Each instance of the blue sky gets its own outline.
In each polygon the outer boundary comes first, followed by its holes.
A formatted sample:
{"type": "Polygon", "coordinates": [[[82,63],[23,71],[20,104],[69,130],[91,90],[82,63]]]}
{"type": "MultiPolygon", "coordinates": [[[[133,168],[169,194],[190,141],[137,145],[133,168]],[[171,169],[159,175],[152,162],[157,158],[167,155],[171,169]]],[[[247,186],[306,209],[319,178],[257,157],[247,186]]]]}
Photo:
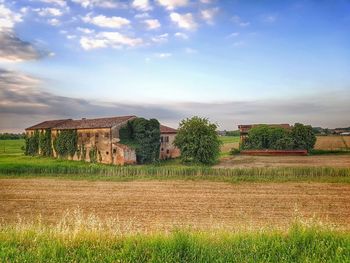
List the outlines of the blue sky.
{"type": "Polygon", "coordinates": [[[101,0],[0,0],[0,110],[1,118],[0,127],[5,130],[19,130],[29,123],[49,118],[68,117],[95,117],[107,115],[135,114],[147,117],[157,117],[164,123],[175,126],[181,118],[197,115],[208,117],[223,129],[235,129],[238,123],[284,122],[291,123],[298,121],[328,127],[349,126],[350,62],[350,0],[310,1],[266,1],[172,0],[148,0],[123,1],[101,0]]]}

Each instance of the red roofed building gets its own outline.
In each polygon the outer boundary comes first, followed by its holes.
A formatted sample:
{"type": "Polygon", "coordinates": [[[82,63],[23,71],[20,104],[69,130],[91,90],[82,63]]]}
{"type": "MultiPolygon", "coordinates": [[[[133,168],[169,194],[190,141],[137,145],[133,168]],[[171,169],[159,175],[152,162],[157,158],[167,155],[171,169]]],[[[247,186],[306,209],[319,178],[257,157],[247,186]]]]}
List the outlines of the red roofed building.
{"type": "Polygon", "coordinates": [[[180,156],[180,150],[173,144],[178,130],[162,125],[160,127],[161,138],[160,153],[160,159],[164,159],[175,158],[180,156]]]}

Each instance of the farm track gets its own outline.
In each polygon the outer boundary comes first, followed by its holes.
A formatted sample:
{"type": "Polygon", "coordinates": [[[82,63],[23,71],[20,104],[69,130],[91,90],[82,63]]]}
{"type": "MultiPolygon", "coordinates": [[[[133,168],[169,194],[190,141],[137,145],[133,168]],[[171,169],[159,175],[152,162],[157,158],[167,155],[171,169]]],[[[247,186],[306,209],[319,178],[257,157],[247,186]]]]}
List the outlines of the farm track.
{"type": "Polygon", "coordinates": [[[136,231],[169,230],[176,226],[191,226],[198,229],[213,229],[217,228],[230,230],[243,228],[256,229],[263,227],[287,228],[296,216],[306,219],[315,218],[323,222],[336,224],[341,229],[350,230],[350,186],[339,184],[313,183],[252,183],[234,184],[200,181],[161,181],[105,182],[79,181],[44,179],[0,179],[0,220],[4,223],[15,223],[19,217],[26,220],[34,219],[40,214],[45,223],[57,223],[67,209],[71,212],[78,207],[85,213],[91,213],[103,219],[118,218],[121,225],[129,225],[136,231]]]}

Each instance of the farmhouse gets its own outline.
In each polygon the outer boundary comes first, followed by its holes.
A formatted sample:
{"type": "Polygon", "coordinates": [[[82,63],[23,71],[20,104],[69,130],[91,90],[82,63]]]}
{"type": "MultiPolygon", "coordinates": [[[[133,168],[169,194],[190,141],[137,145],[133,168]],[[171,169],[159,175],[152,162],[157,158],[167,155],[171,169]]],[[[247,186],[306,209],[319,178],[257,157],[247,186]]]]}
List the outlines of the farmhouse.
{"type": "Polygon", "coordinates": [[[286,129],[291,129],[291,126],[288,124],[250,124],[246,125],[238,125],[238,128],[240,132],[240,141],[243,142],[248,136],[249,130],[260,125],[268,125],[270,127],[280,127],[286,129]]]}
{"type": "MultiPolygon", "coordinates": [[[[57,138],[58,132],[66,130],[73,130],[77,131],[78,139],[78,150],[71,159],[74,160],[81,160],[90,161],[90,151],[96,151],[97,159],[100,163],[121,165],[128,164],[136,164],[136,153],[134,149],[126,145],[120,143],[119,134],[119,130],[128,122],[138,117],[134,116],[120,116],[116,117],[91,119],[84,118],[80,120],[76,120],[70,119],[45,121],[30,127],[26,129],[26,134],[30,136],[34,134],[35,130],[41,132],[48,129],[51,130],[52,142],[57,138]]],[[[160,158],[162,159],[173,158],[179,156],[180,152],[173,144],[177,131],[175,129],[162,125],[160,128],[161,135],[160,158]]],[[[57,153],[53,149],[53,156],[57,158],[57,153]]]]}

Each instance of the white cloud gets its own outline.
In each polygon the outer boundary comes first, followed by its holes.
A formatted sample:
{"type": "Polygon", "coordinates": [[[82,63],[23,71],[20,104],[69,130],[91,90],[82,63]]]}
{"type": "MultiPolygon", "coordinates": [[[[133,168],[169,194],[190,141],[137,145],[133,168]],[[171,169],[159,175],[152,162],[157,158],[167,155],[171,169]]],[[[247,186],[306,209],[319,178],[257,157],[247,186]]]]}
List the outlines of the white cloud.
{"type": "Polygon", "coordinates": [[[148,30],[153,30],[158,28],[162,26],[161,25],[159,21],[160,20],[154,19],[148,19],[143,21],[146,25],[148,30]]]}
{"type": "Polygon", "coordinates": [[[50,25],[55,26],[59,26],[61,23],[58,19],[54,18],[50,19],[49,18],[48,22],[50,25]]]}
{"type": "Polygon", "coordinates": [[[91,34],[95,32],[94,30],[87,28],[78,27],[77,30],[85,34],[91,34]]]}
{"type": "Polygon", "coordinates": [[[96,7],[105,8],[126,8],[127,6],[127,4],[123,3],[113,0],[72,0],[72,1],[81,5],[82,7],[87,8],[92,8],[96,7]]]}
{"type": "Polygon", "coordinates": [[[158,3],[163,6],[168,10],[174,10],[175,8],[187,6],[188,4],[188,0],[157,0],[158,3]]]}
{"type": "Polygon", "coordinates": [[[197,26],[196,22],[195,22],[192,14],[191,13],[181,14],[174,12],[173,11],[170,15],[171,20],[175,23],[176,23],[178,27],[183,28],[189,30],[193,30],[197,28],[197,26]]]}
{"type": "Polygon", "coordinates": [[[142,13],[140,13],[135,15],[134,17],[137,19],[143,19],[148,18],[151,16],[146,12],[142,13]]]}
{"type": "Polygon", "coordinates": [[[165,59],[163,58],[168,58],[172,56],[172,53],[157,53],[154,55],[158,58],[165,59]]]}
{"type": "Polygon", "coordinates": [[[116,48],[121,48],[125,46],[130,47],[134,47],[142,44],[143,43],[142,39],[138,38],[132,38],[124,35],[118,32],[101,32],[94,36],[85,36],[81,37],[80,42],[81,45],[83,49],[88,50],[100,48],[109,48],[107,47],[116,48]]]}
{"type": "Polygon", "coordinates": [[[213,0],[200,0],[201,3],[205,4],[209,4],[213,2],[213,0]]]}
{"type": "Polygon", "coordinates": [[[238,15],[234,15],[231,19],[234,23],[242,27],[245,27],[250,25],[250,22],[242,21],[242,20],[238,15]]]}
{"type": "Polygon", "coordinates": [[[57,5],[61,7],[66,7],[67,5],[66,1],[64,0],[37,0],[44,3],[53,4],[57,5]]]}
{"type": "Polygon", "coordinates": [[[127,19],[120,17],[115,16],[111,17],[107,17],[103,15],[99,15],[94,17],[89,16],[91,15],[86,15],[88,16],[83,17],[83,21],[87,23],[90,23],[101,27],[116,28],[120,28],[122,27],[130,24],[130,21],[127,19]]]}
{"type": "Polygon", "coordinates": [[[147,11],[152,9],[152,7],[150,5],[149,0],[134,0],[132,4],[133,7],[139,10],[143,11],[147,11]]]}
{"type": "Polygon", "coordinates": [[[0,32],[3,31],[5,31],[12,30],[15,24],[22,21],[22,15],[13,12],[9,9],[4,6],[5,5],[0,4],[0,32]]]}
{"type": "Polygon", "coordinates": [[[168,35],[169,37],[168,33],[164,33],[166,34],[159,35],[151,38],[152,41],[156,43],[164,43],[168,41],[168,35]]]}
{"type": "Polygon", "coordinates": [[[32,10],[36,12],[41,16],[62,16],[63,14],[63,13],[60,9],[56,8],[36,8],[38,9],[34,9],[32,10]]]}
{"type": "Polygon", "coordinates": [[[186,40],[189,38],[187,34],[180,32],[176,32],[174,35],[175,37],[186,40]]]}
{"type": "Polygon", "coordinates": [[[66,35],[67,39],[74,39],[78,36],[74,35],[67,35],[67,37],[66,35]]]}
{"type": "Polygon", "coordinates": [[[203,10],[201,10],[201,15],[202,19],[203,19],[209,24],[213,24],[213,20],[216,14],[218,13],[219,9],[220,8],[214,7],[216,8],[211,8],[203,10]]]}

